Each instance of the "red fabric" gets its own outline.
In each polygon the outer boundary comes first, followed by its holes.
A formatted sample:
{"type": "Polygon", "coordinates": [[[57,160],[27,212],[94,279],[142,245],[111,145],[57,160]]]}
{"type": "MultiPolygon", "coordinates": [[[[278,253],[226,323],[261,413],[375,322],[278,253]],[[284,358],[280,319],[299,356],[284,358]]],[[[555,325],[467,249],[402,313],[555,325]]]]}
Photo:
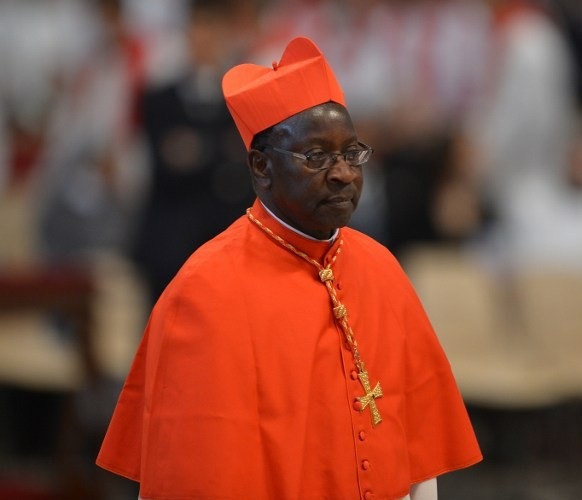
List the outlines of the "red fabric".
{"type": "MultiPolygon", "coordinates": [[[[314,267],[277,244],[244,216],[222,234],[199,249],[184,266],[156,305],[100,452],[97,463],[107,469],[141,482],[141,498],[163,500],[208,499],[393,499],[405,496],[411,484],[480,461],[481,455],[465,409],[444,354],[411,285],[390,253],[365,235],[345,227],[339,232],[344,243],[334,269],[338,298],[344,303],[373,387],[380,380],[384,395],[376,401],[383,420],[373,428],[369,410],[357,412],[352,404],[364,391],[354,376],[354,361],[332,316],[329,296],[314,267]]],[[[251,210],[256,217],[293,245],[325,263],[338,245],[308,240],[277,224],[257,202],[251,210]]]]}
{"type": "Polygon", "coordinates": [[[225,74],[222,84],[225,100],[245,145],[249,150],[253,138],[256,134],[298,113],[316,105],[331,101],[345,105],[344,95],[331,68],[317,46],[308,38],[299,37],[292,40],[287,46],[279,63],[274,62],[273,67],[269,68],[253,64],[242,64],[234,67],[225,74]]]}

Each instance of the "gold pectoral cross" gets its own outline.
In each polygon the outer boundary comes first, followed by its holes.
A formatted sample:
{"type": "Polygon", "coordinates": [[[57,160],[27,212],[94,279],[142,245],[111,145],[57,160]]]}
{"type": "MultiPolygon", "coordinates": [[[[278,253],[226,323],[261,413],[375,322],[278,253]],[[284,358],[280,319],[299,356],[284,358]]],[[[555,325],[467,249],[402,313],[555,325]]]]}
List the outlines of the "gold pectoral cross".
{"type": "Polygon", "coordinates": [[[373,390],[372,390],[367,371],[365,370],[357,374],[366,393],[364,396],[355,398],[362,404],[361,413],[368,405],[370,408],[373,426],[376,426],[382,419],[376,404],[375,399],[383,396],[382,389],[379,382],[377,382],[373,390]]]}

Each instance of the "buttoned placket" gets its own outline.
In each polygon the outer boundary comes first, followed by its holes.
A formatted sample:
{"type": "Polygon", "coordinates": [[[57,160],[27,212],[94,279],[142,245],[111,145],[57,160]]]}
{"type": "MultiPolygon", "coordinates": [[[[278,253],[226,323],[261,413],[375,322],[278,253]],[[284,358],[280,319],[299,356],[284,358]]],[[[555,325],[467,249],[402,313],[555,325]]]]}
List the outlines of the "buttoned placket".
{"type": "MultiPolygon", "coordinates": [[[[351,406],[351,415],[353,438],[357,469],[358,485],[361,499],[372,500],[376,497],[373,490],[373,486],[368,473],[373,466],[372,461],[367,452],[367,441],[370,437],[370,418],[367,412],[361,412],[362,404],[357,398],[361,393],[362,387],[349,345],[345,340],[340,327],[336,326],[341,344],[341,356],[344,369],[346,388],[349,395],[351,406]]],[[[348,288],[341,279],[341,264],[335,267],[335,287],[339,299],[343,302],[344,290],[348,288]]]]}

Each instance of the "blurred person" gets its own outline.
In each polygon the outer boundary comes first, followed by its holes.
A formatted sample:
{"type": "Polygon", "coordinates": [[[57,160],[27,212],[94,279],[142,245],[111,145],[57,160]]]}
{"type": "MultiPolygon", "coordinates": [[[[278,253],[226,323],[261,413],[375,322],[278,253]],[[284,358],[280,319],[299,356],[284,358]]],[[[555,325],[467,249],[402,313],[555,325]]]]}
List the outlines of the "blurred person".
{"type": "Polygon", "coordinates": [[[152,302],[156,300],[176,272],[194,250],[228,226],[252,201],[252,189],[241,160],[243,149],[220,90],[220,81],[226,69],[239,59],[244,46],[238,32],[238,14],[244,7],[234,0],[196,0],[191,2],[187,35],[188,61],[182,72],[172,81],[149,88],[141,103],[152,175],[134,245],[134,257],[147,282],[152,302]]]}
{"type": "Polygon", "coordinates": [[[556,269],[582,271],[582,191],[572,178],[572,155],[577,133],[577,115],[573,62],[562,32],[550,15],[530,0],[498,0],[489,2],[495,21],[495,29],[488,64],[488,85],[474,119],[471,137],[480,156],[477,169],[482,176],[484,194],[491,202],[495,218],[476,241],[486,261],[500,272],[518,272],[522,269],[556,269]]]}
{"type": "Polygon", "coordinates": [[[245,215],[193,253],[164,292],[154,308],[97,460],[99,466],[139,482],[141,499],[181,498],[302,499],[340,498],[436,500],[436,476],[477,463],[482,457],[449,365],[412,286],[388,250],[363,233],[346,227],[360,199],[364,166],[374,151],[358,138],[337,79],[322,53],[309,38],[292,39],[280,60],[267,67],[250,64],[236,65],[225,74],[221,84],[226,101],[247,150],[247,164],[257,198],[245,215]]]}
{"type": "MultiPolygon", "coordinates": [[[[85,37],[79,38],[79,34],[88,32],[88,16],[85,2],[73,0],[26,1],[4,0],[0,5],[0,180],[2,201],[30,206],[31,188],[38,170],[38,163],[46,145],[47,128],[62,90],[62,82],[68,78],[87,50],[88,44],[85,37]]],[[[27,243],[22,252],[28,260],[35,252],[27,243]]],[[[13,235],[5,240],[19,239],[19,235],[13,235]]],[[[29,231],[28,223],[22,233],[29,231]]],[[[15,228],[20,225],[15,222],[11,227],[15,228]]]]}
{"type": "Polygon", "coordinates": [[[144,84],[143,47],[127,32],[121,0],[96,0],[94,4],[97,24],[91,50],[73,76],[67,80],[47,134],[47,143],[40,168],[37,194],[38,198],[39,238],[43,258],[53,262],[82,262],[90,259],[91,254],[102,252],[123,256],[128,250],[145,177],[141,163],[140,120],[137,105],[144,84]]]}
{"type": "Polygon", "coordinates": [[[51,0],[47,1],[31,0],[25,2],[6,0],[0,3],[0,97],[4,111],[2,115],[11,153],[6,166],[15,182],[27,182],[32,171],[36,169],[36,163],[44,145],[44,134],[59,95],[62,81],[68,77],[86,52],[88,44],[84,38],[79,39],[79,33],[86,33],[88,25],[86,3],[70,0],[51,0]]]}
{"type": "Polygon", "coordinates": [[[582,10],[579,3],[573,0],[557,0],[550,2],[544,2],[543,5],[552,13],[565,37],[571,52],[574,69],[575,92],[576,96],[577,125],[576,138],[571,158],[570,167],[568,176],[571,183],[574,186],[582,187],[582,10]]]}
{"type": "Polygon", "coordinates": [[[185,54],[183,39],[185,25],[189,22],[188,8],[189,0],[125,0],[124,3],[127,22],[129,30],[141,41],[145,48],[146,61],[145,62],[147,78],[149,84],[165,82],[174,78],[181,71],[185,54]]]}
{"type": "Polygon", "coordinates": [[[481,62],[486,53],[487,13],[478,2],[450,0],[441,1],[417,0],[410,2],[392,0],[385,2],[384,19],[377,21],[384,33],[386,75],[383,116],[377,115],[371,123],[381,148],[378,155],[384,175],[384,190],[386,199],[385,244],[399,257],[416,244],[463,240],[472,234],[481,223],[484,212],[471,186],[461,156],[463,145],[462,128],[466,115],[470,112],[480,89],[482,75],[481,62]]]}

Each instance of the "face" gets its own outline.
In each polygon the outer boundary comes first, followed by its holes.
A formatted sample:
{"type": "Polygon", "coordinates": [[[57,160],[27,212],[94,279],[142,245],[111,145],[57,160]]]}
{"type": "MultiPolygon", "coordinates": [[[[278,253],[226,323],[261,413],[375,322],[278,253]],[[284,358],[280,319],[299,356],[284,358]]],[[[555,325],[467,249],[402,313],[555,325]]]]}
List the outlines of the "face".
{"type": "MultiPolygon", "coordinates": [[[[264,152],[260,153],[263,163],[258,179],[251,159],[251,165],[258,194],[264,204],[281,219],[297,229],[318,239],[328,239],[337,228],[346,226],[358,204],[363,184],[362,166],[350,167],[341,156],[328,170],[316,171],[308,168],[303,160],[267,148],[264,152]]],[[[358,140],[350,116],[343,106],[333,103],[327,103],[312,108],[293,116],[277,125],[269,141],[270,145],[293,152],[304,154],[320,151],[335,153],[341,153],[357,147],[358,140]]],[[[252,150],[249,158],[253,157],[252,150]]]]}

